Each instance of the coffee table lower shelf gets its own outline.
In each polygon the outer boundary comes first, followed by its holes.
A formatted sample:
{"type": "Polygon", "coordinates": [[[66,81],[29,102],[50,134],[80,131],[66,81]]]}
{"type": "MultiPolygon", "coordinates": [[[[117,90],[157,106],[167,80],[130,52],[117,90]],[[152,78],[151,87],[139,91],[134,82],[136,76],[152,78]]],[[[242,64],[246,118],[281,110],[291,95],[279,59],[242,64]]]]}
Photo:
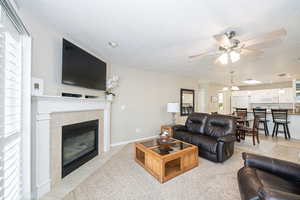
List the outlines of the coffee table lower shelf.
{"type": "MultiPolygon", "coordinates": [[[[189,170],[198,166],[198,147],[193,145],[189,145],[189,147],[166,155],[161,155],[151,150],[153,147],[150,148],[146,147],[140,143],[135,143],[135,161],[139,164],[145,169],[160,182],[163,183],[169,180],[174,177],[179,175],[189,170]]],[[[184,142],[178,141],[182,143],[184,142]]]]}

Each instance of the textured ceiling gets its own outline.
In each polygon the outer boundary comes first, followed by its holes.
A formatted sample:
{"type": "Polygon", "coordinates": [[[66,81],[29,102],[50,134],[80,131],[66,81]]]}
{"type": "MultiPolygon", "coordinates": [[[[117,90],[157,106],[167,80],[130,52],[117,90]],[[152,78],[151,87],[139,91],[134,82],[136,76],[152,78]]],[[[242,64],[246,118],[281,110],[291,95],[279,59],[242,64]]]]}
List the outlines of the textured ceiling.
{"type": "Polygon", "coordinates": [[[241,81],[251,77],[265,82],[278,81],[285,81],[290,78],[278,78],[276,74],[285,72],[295,76],[300,73],[300,61],[296,60],[300,57],[300,0],[272,0],[267,1],[257,0],[246,1],[226,0],[150,0],[103,0],[99,1],[93,0],[23,0],[19,2],[21,9],[26,10],[63,33],[71,34],[73,39],[96,51],[97,54],[112,63],[130,67],[136,67],[150,70],[176,73],[199,78],[198,80],[225,83],[229,82],[229,71],[236,70],[235,80],[241,81]],[[201,59],[189,60],[187,56],[199,53],[215,46],[215,42],[212,36],[228,29],[236,30],[239,39],[244,39],[277,29],[282,27],[286,29],[288,34],[282,41],[270,46],[261,57],[242,57],[240,61],[232,65],[222,66],[213,63],[214,57],[209,57],[201,59]],[[119,44],[119,48],[111,48],[106,44],[110,41],[114,41],[119,44]]]}

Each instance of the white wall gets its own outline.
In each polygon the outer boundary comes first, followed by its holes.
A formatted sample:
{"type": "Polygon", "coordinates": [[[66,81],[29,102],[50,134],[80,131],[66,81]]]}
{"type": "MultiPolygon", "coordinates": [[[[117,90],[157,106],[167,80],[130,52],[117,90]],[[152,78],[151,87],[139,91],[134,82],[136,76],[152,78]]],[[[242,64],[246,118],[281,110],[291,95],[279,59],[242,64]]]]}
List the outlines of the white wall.
{"type": "MultiPolygon", "coordinates": [[[[224,85],[213,83],[202,83],[204,82],[200,83],[200,89],[202,92],[201,98],[206,100],[205,101],[204,105],[201,104],[201,102],[199,102],[201,107],[202,107],[201,112],[207,112],[209,113],[214,112],[218,112],[219,107],[218,106],[218,102],[217,100],[219,91],[220,92],[222,92],[222,87],[223,89],[224,85]]],[[[230,95],[227,94],[229,93],[224,93],[224,105],[225,109],[224,110],[224,114],[226,114],[230,113],[230,95]]]]}
{"type": "MultiPolygon", "coordinates": [[[[196,89],[198,84],[195,79],[184,78],[180,76],[172,74],[147,71],[129,68],[122,66],[109,65],[108,71],[120,76],[120,86],[116,92],[118,95],[112,106],[112,143],[116,143],[151,136],[158,134],[161,124],[171,123],[171,114],[166,112],[166,104],[169,102],[179,102],[180,98],[180,88],[196,89]],[[124,105],[124,110],[121,109],[124,105]]],[[[60,95],[62,91],[95,95],[103,95],[103,92],[81,88],[68,86],[61,84],[62,39],[65,35],[56,32],[53,28],[46,25],[30,15],[21,12],[22,17],[33,39],[32,51],[32,76],[44,79],[44,95],[60,95]]],[[[66,39],[70,40],[84,49],[92,53],[90,49],[66,36],[66,39]]],[[[178,118],[178,121],[184,121],[184,118],[178,118]]],[[[94,53],[99,59],[104,59],[94,53]]]]}
{"type": "MultiPolygon", "coordinates": [[[[27,13],[21,10],[20,14],[25,24],[31,35],[32,39],[32,76],[38,78],[44,79],[44,95],[61,95],[62,92],[67,92],[94,95],[100,96],[104,93],[100,91],[65,85],[61,84],[62,58],[62,39],[65,38],[67,39],[103,60],[105,60],[91,51],[79,42],[73,40],[70,36],[56,32],[54,29],[40,22],[34,17],[27,13]]],[[[108,66],[108,71],[110,71],[109,68],[109,63],[108,66]]]]}
{"type": "Polygon", "coordinates": [[[180,102],[180,88],[197,89],[197,80],[179,76],[174,74],[154,72],[131,68],[127,68],[119,66],[112,65],[113,73],[118,74],[121,78],[120,83],[120,87],[116,90],[117,96],[113,103],[112,118],[112,143],[116,143],[129,140],[157,135],[161,125],[171,123],[171,114],[167,112],[166,104],[170,102],[180,102]]]}

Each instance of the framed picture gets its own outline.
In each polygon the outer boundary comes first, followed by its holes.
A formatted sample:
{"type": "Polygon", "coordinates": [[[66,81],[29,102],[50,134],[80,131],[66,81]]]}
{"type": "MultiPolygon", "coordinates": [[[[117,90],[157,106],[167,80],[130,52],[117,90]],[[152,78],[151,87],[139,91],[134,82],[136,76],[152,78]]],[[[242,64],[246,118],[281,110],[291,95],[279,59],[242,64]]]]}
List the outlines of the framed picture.
{"type": "Polygon", "coordinates": [[[218,101],[218,97],[216,96],[211,96],[211,102],[213,103],[217,103],[218,101]]]}
{"type": "Polygon", "coordinates": [[[193,89],[181,89],[180,92],[180,115],[183,116],[187,116],[192,113],[194,112],[195,103],[194,98],[195,100],[195,93],[193,89]]]}

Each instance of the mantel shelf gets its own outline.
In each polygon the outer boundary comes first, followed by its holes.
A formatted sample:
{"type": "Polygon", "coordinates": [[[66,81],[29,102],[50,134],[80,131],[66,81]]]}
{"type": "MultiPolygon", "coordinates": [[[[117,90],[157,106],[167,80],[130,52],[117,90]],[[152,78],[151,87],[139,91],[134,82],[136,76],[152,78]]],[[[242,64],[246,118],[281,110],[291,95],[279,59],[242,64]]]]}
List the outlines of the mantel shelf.
{"type": "Polygon", "coordinates": [[[49,100],[56,101],[54,100],[59,101],[87,101],[100,102],[104,103],[102,102],[106,102],[108,101],[104,98],[106,97],[98,98],[81,98],[71,97],[55,96],[42,95],[38,96],[34,95],[32,96],[32,100],[36,101],[49,100]]]}

